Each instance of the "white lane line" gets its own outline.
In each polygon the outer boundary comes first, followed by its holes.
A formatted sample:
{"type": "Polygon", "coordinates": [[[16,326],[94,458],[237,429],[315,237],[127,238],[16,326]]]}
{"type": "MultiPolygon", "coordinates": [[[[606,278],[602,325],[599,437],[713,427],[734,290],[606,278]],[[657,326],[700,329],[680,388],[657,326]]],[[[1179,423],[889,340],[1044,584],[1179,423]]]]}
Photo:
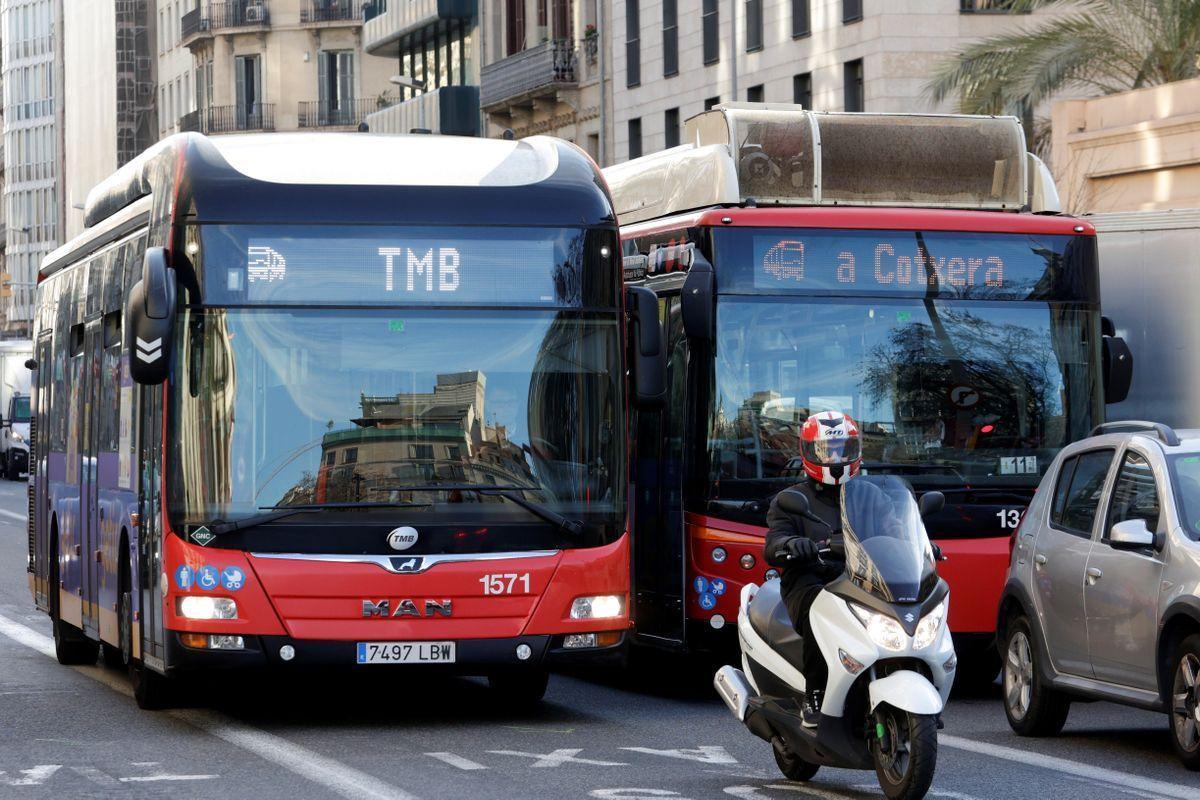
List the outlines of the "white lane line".
{"type": "Polygon", "coordinates": [[[0,516],[7,517],[23,523],[27,523],[28,519],[27,515],[21,514],[0,508],[0,516]]]}
{"type": "Polygon", "coordinates": [[[483,770],[488,768],[484,765],[451,752],[430,752],[425,755],[462,770],[483,770]]]}
{"type": "Polygon", "coordinates": [[[956,736],[938,735],[939,745],[1050,770],[1092,781],[1100,781],[1182,800],[1194,800],[1198,795],[1197,787],[1170,783],[1140,776],[1131,773],[1118,771],[1027,750],[981,742],[956,736]]]}
{"type": "Polygon", "coordinates": [[[207,780],[219,778],[219,775],[207,774],[155,774],[157,775],[126,777],[121,777],[118,781],[127,783],[156,782],[166,781],[169,782],[188,781],[207,780]]]}
{"type": "MultiPolygon", "coordinates": [[[[367,798],[371,800],[416,800],[415,796],[334,759],[328,758],[285,739],[208,711],[183,709],[167,712],[170,716],[269,761],[317,784],[348,800],[367,798]]],[[[25,646],[50,657],[54,657],[54,646],[51,638],[0,615],[0,633],[25,646]]],[[[132,695],[128,684],[109,672],[98,667],[75,667],[76,671],[101,682],[127,696],[132,695]]]]}

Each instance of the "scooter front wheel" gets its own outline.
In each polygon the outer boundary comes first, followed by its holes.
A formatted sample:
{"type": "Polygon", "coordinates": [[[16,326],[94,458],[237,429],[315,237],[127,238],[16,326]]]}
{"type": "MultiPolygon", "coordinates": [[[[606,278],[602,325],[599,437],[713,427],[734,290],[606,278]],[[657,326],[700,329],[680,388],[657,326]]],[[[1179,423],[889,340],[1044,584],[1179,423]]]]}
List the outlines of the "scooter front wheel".
{"type": "Polygon", "coordinates": [[[889,800],[918,800],[925,797],[932,783],[937,757],[937,721],[935,716],[913,714],[883,705],[876,715],[876,733],[871,749],[881,789],[889,800]]]}
{"type": "Polygon", "coordinates": [[[812,779],[819,770],[819,765],[805,761],[790,751],[782,740],[777,737],[772,741],[772,747],[777,765],[783,775],[790,780],[803,782],[812,779]]]}

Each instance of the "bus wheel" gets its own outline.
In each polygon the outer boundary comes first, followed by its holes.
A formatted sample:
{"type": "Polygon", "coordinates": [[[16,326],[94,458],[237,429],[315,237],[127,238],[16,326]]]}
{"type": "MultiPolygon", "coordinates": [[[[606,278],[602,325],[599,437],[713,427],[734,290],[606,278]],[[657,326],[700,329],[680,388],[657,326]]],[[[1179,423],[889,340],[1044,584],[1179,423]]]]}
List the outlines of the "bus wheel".
{"type": "Polygon", "coordinates": [[[523,707],[540,702],[544,696],[548,685],[549,673],[545,670],[533,668],[524,670],[498,672],[488,676],[489,686],[496,695],[501,705],[514,708],[523,707]]]}
{"type": "Polygon", "coordinates": [[[146,710],[158,710],[170,707],[173,703],[174,691],[173,682],[168,678],[154,671],[145,665],[141,659],[129,661],[129,672],[134,698],[139,708],[146,710]]]}
{"type": "MultiPolygon", "coordinates": [[[[98,656],[98,643],[86,637],[83,632],[61,619],[60,612],[60,584],[57,548],[55,547],[51,558],[50,595],[50,612],[56,656],[59,663],[64,665],[95,664],[98,656]]],[[[52,531],[52,540],[57,542],[57,529],[52,531]]]]}
{"type": "MultiPolygon", "coordinates": [[[[123,564],[118,582],[118,645],[114,646],[107,643],[102,645],[104,659],[107,666],[117,669],[127,669],[132,661],[132,597],[127,569],[123,564]]],[[[122,552],[127,549],[122,543],[122,552]]]]}

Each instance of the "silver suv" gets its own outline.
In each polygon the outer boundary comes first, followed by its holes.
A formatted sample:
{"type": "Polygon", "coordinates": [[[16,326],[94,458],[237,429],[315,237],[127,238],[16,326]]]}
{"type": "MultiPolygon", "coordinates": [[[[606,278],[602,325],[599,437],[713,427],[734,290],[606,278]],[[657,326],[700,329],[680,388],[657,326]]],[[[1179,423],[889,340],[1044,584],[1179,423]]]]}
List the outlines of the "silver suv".
{"type": "Polygon", "coordinates": [[[1018,735],[1056,735],[1065,723],[1072,698],[1101,699],[1169,713],[1173,746],[1186,767],[1200,770],[1200,430],[1176,432],[1163,424],[1123,421],[1099,426],[1091,437],[1066,447],[1051,464],[1014,537],[1008,577],[999,612],[998,634],[1003,662],[1003,699],[1009,723],[1018,735]]]}

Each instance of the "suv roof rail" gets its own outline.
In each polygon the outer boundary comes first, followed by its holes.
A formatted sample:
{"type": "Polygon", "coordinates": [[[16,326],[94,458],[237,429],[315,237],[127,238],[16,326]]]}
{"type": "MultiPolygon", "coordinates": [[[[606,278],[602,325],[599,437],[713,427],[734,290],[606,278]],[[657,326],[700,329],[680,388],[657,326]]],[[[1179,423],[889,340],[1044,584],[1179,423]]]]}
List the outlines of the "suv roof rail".
{"type": "Polygon", "coordinates": [[[1174,447],[1180,445],[1180,438],[1174,430],[1166,424],[1148,421],[1134,420],[1128,420],[1101,424],[1095,427],[1091,433],[1092,436],[1114,433],[1153,432],[1165,445],[1174,447]]]}

